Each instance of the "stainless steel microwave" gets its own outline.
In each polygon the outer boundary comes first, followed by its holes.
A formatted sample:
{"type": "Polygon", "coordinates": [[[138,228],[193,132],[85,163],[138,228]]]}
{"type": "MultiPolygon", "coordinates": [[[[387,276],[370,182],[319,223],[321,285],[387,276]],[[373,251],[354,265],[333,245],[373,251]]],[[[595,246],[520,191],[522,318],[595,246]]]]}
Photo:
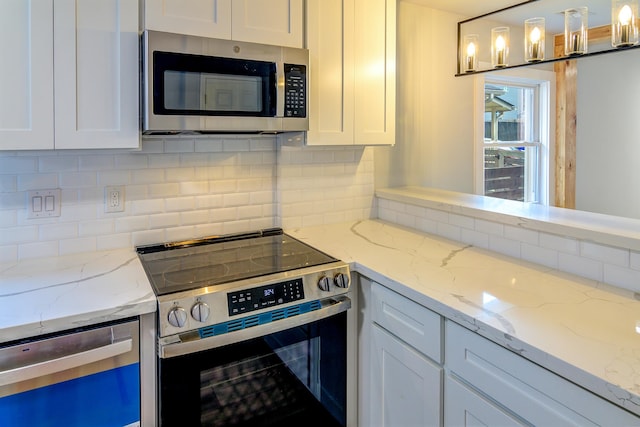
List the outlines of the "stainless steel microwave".
{"type": "Polygon", "coordinates": [[[308,130],[308,73],[309,55],[308,50],[302,49],[190,36],[146,30],[143,34],[142,88],[142,126],[144,134],[205,133],[271,133],[308,130]]]}

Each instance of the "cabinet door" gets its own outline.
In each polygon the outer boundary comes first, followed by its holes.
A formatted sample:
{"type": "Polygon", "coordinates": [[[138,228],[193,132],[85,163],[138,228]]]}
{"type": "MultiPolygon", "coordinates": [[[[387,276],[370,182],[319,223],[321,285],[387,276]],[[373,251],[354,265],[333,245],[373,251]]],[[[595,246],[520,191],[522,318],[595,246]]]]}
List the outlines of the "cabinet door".
{"type": "Polygon", "coordinates": [[[27,149],[52,149],[54,144],[53,85],[53,0],[3,0],[0,4],[0,53],[2,60],[0,71],[0,149],[20,150],[27,149]]]}
{"type": "Polygon", "coordinates": [[[505,412],[480,395],[469,389],[452,377],[447,376],[445,380],[444,415],[444,425],[465,427],[488,426],[519,426],[526,425],[505,412]]]}
{"type": "Polygon", "coordinates": [[[442,368],[427,359],[412,348],[378,326],[373,325],[371,331],[371,349],[369,419],[372,424],[380,427],[435,426],[441,425],[441,396],[442,368]]]}
{"type": "Polygon", "coordinates": [[[138,5],[136,0],[56,0],[54,11],[55,136],[55,148],[135,148],[139,146],[139,105],[138,51],[139,47],[138,26],[138,5]]]}
{"type": "Polygon", "coordinates": [[[232,17],[231,38],[234,40],[300,48],[303,48],[303,0],[232,0],[232,17]]]}
{"type": "Polygon", "coordinates": [[[358,145],[393,145],[395,141],[395,91],[396,29],[396,0],[355,0],[354,67],[354,94],[355,98],[354,113],[354,143],[358,145]]]}
{"type": "Polygon", "coordinates": [[[309,105],[310,127],[307,137],[307,145],[392,145],[395,140],[395,100],[396,0],[307,0],[307,47],[310,52],[310,88],[309,105]]]}
{"type": "Polygon", "coordinates": [[[144,0],[145,29],[205,37],[231,39],[231,0],[144,0]]]}

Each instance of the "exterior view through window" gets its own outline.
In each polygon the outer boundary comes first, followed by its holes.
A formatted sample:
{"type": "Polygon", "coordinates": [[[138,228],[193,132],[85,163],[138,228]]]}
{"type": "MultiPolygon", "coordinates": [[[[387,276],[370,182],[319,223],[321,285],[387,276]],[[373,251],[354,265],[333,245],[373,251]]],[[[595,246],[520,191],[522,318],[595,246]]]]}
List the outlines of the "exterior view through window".
{"type": "Polygon", "coordinates": [[[486,78],[484,86],[484,132],[482,156],[484,174],[483,179],[484,195],[506,199],[527,202],[546,203],[548,166],[548,155],[547,151],[549,130],[548,119],[549,110],[548,85],[538,81],[514,80],[505,79],[501,80],[486,78]]]}

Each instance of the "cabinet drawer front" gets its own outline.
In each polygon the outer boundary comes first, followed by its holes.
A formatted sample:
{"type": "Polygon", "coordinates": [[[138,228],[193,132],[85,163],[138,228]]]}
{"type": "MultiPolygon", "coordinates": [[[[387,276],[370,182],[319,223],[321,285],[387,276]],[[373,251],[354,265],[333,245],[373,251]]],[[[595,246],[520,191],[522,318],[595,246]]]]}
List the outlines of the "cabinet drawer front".
{"type": "Polygon", "coordinates": [[[482,425],[489,426],[520,426],[527,425],[501,409],[486,398],[467,387],[451,376],[446,376],[444,387],[444,401],[445,405],[444,410],[444,426],[478,426],[482,425]]]}
{"type": "Polygon", "coordinates": [[[439,315],[385,287],[374,283],[372,287],[372,301],[373,305],[372,320],[438,363],[442,363],[442,347],[441,343],[442,329],[442,321],[439,315]]]}
{"type": "Polygon", "coordinates": [[[553,373],[466,329],[448,320],[445,327],[446,364],[456,375],[512,412],[534,425],[573,425],[577,426],[600,425],[638,425],[640,420],[630,413],[591,393],[553,373]]]}

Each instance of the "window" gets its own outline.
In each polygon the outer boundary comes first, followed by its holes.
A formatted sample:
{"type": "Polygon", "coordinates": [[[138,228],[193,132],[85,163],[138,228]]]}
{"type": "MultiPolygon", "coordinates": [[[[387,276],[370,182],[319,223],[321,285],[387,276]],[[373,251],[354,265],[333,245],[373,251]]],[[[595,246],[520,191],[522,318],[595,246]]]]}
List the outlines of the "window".
{"type": "Polygon", "coordinates": [[[478,125],[476,149],[476,193],[488,196],[518,201],[548,204],[549,196],[550,169],[551,111],[552,86],[555,78],[552,72],[537,71],[521,71],[519,76],[509,76],[495,73],[477,77],[482,82],[477,82],[478,99],[482,101],[482,106],[477,106],[476,121],[478,125]],[[522,77],[529,73],[531,77],[522,77]]]}

